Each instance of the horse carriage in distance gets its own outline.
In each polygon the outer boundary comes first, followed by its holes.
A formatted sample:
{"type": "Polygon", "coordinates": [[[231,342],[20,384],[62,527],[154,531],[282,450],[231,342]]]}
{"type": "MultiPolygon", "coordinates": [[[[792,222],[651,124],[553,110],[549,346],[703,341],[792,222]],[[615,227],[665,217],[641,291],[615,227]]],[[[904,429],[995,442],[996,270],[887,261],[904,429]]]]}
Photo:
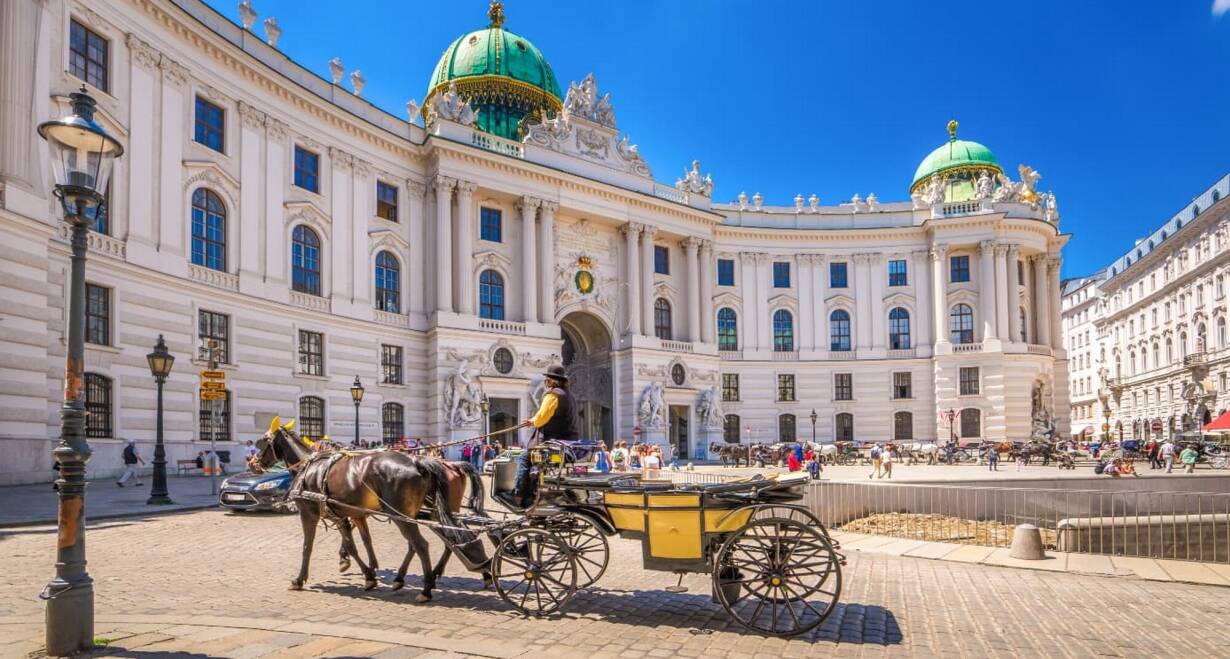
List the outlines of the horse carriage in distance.
{"type": "MultiPolygon", "coordinates": [[[[770,636],[793,637],[816,629],[832,613],[840,596],[845,558],[821,521],[802,504],[807,474],[757,476],[732,482],[702,484],[644,480],[637,474],[590,475],[573,468],[579,452],[567,442],[547,442],[530,450],[533,487],[527,500],[517,490],[515,462],[497,463],[492,476],[492,499],[506,512],[498,518],[484,510],[485,487],[473,466],[388,450],[314,452],[313,445],[276,420],[259,442],[251,467],[264,470],[281,461],[296,475],[289,495],[296,500],[305,535],[300,570],[290,587],[296,590],[304,586],[316,528],[322,517],[335,523],[342,535],[342,565],[354,559],[364,574],[368,590],[376,586],[375,560],[365,522],[370,516],[392,521],[406,538],[409,547],[395,578],[393,589],[401,588],[411,559],[417,555],[423,569],[423,589],[415,601],[427,602],[450,557],[455,554],[468,570],[478,572],[508,606],[527,615],[544,616],[564,610],[579,590],[596,584],[610,564],[609,538],[616,536],[641,542],[643,568],[675,574],[708,573],[713,601],[747,629],[770,636]],[[422,528],[442,539],[445,551],[433,568],[422,528]],[[357,527],[367,547],[367,563],[360,555],[351,533],[357,527]]],[[[687,590],[677,585],[666,590],[687,590]]]]}

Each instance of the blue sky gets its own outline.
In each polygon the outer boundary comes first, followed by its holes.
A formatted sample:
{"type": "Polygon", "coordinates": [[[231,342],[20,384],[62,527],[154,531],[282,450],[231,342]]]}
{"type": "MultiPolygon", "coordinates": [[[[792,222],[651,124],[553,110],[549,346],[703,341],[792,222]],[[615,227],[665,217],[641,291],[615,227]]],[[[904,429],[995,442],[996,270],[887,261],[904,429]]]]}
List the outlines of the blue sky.
{"type": "MultiPolygon", "coordinates": [[[[730,201],[741,191],[763,193],[767,204],[791,204],[795,193],[819,194],[825,205],[873,192],[882,200],[905,200],[916,165],[947,137],[943,126],[951,117],[961,121],[960,137],[987,144],[1015,179],[1017,164],[1025,162],[1044,174],[1039,187],[1055,191],[1063,216],[1062,229],[1075,235],[1065,252],[1064,276],[1087,274],[1110,262],[1230,169],[1230,0],[1186,0],[985,2],[803,2],[590,0],[582,3],[506,0],[506,28],[532,40],[547,56],[563,88],[593,71],[603,92],[611,92],[620,128],[638,145],[660,181],[673,182],[694,157],[716,181],[715,200],[730,201]]],[[[340,56],[348,70],[361,68],[367,81],[364,97],[402,117],[407,99],[422,100],[427,79],[444,48],[459,35],[486,25],[487,0],[311,2],[300,0],[253,0],[261,20],[273,14],[284,31],[278,47],[327,79],[327,60],[340,56]]],[[[236,1],[207,0],[237,22],[236,1]]]]}

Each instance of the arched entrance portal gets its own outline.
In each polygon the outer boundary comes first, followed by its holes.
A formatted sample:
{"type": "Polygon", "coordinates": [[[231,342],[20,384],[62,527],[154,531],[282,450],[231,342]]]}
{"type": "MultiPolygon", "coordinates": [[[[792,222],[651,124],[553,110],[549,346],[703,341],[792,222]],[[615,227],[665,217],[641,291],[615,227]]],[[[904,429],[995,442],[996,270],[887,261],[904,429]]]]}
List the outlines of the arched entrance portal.
{"type": "Polygon", "coordinates": [[[569,387],[578,404],[582,438],[602,439],[609,447],[614,439],[613,422],[613,394],[610,334],[601,321],[592,315],[584,312],[572,312],[560,321],[563,337],[561,356],[570,381],[569,387]]]}

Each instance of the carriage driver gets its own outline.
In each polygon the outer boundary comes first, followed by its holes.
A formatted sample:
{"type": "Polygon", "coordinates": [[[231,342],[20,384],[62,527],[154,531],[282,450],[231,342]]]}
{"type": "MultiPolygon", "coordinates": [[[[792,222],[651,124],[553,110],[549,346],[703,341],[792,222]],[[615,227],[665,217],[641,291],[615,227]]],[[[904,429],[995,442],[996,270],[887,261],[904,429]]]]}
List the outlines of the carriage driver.
{"type": "Polygon", "coordinates": [[[540,440],[574,440],[579,438],[579,428],[576,403],[571,393],[567,390],[568,380],[564,367],[560,365],[551,365],[544,374],[544,385],[546,389],[538,410],[531,418],[524,420],[523,425],[531,425],[535,430],[535,436],[518,458],[516,479],[517,485],[516,495],[522,506],[528,508],[533,502],[533,484],[530,477],[530,449],[540,440]]]}

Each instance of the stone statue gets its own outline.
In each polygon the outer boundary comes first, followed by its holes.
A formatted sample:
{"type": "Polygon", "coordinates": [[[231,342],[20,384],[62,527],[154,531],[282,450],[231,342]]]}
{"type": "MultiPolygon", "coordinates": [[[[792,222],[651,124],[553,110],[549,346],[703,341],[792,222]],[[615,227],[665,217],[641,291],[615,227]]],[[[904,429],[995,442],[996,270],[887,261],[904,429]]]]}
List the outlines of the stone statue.
{"type": "Polygon", "coordinates": [[[700,171],[700,160],[694,160],[690,170],[685,170],[685,176],[677,181],[675,187],[680,190],[689,193],[699,194],[708,197],[712,195],[714,185],[710,176],[706,175],[702,177],[700,171]]]}
{"type": "Polygon", "coordinates": [[[1059,219],[1059,215],[1056,198],[1052,190],[1041,196],[1045,211],[1045,219],[1049,222],[1053,224],[1057,223],[1059,219]]]}
{"type": "Polygon", "coordinates": [[[410,123],[414,123],[419,113],[420,109],[416,99],[411,99],[406,103],[405,107],[410,123]]]}
{"type": "Polygon", "coordinates": [[[860,195],[855,193],[851,199],[851,203],[854,213],[860,212],[862,205],[862,199],[860,195]]]}
{"type": "Polygon", "coordinates": [[[938,173],[931,176],[923,192],[923,201],[929,206],[934,206],[943,203],[945,198],[945,183],[938,173]]]}
{"type": "Polygon", "coordinates": [[[926,204],[924,199],[925,195],[925,190],[919,190],[911,193],[912,209],[917,210],[926,208],[926,204]]]}
{"type": "Polygon", "coordinates": [[[616,124],[613,107],[610,101],[610,94],[606,93],[598,101],[594,111],[594,120],[601,125],[614,128],[616,124]]]}
{"type": "Polygon", "coordinates": [[[333,85],[340,85],[345,70],[343,64],[339,57],[333,57],[328,63],[333,85]]]}
{"type": "Polygon", "coordinates": [[[808,201],[811,212],[816,213],[819,209],[820,199],[817,194],[813,194],[809,197],[808,201]]]}
{"type": "Polygon", "coordinates": [[[366,82],[364,77],[360,70],[357,69],[351,73],[350,78],[354,96],[361,96],[364,87],[366,82]]]}
{"type": "Polygon", "coordinates": [[[475,113],[469,102],[462,99],[456,91],[456,81],[450,81],[448,89],[444,94],[437,94],[432,100],[431,106],[433,119],[437,117],[467,126],[472,125],[476,117],[475,113]]]}
{"type": "Polygon", "coordinates": [[[746,210],[748,206],[748,197],[746,192],[740,192],[737,198],[738,200],[739,210],[746,210]]]}
{"type": "Polygon", "coordinates": [[[1004,174],[997,173],[995,177],[999,187],[993,192],[992,199],[995,202],[1010,202],[1018,200],[1018,188],[1017,184],[1013,182],[1004,174]]]}
{"type": "Polygon", "coordinates": [[[725,414],[720,404],[720,398],[716,385],[702,390],[697,408],[697,414],[703,428],[719,428],[724,426],[725,414]]]}
{"type": "Polygon", "coordinates": [[[988,200],[992,198],[994,192],[993,188],[994,182],[989,174],[984,171],[978,177],[976,181],[976,198],[980,200],[988,200]]]}
{"type": "Polygon", "coordinates": [[[866,199],[867,211],[874,212],[878,210],[878,196],[873,192],[869,193],[866,199]]]}
{"type": "Polygon", "coordinates": [[[483,394],[474,380],[474,376],[470,371],[467,360],[458,360],[458,364],[445,381],[445,400],[448,410],[447,423],[452,430],[478,421],[481,417],[480,405],[483,394]]]}
{"type": "Polygon", "coordinates": [[[1021,180],[1018,193],[1022,201],[1035,205],[1038,200],[1038,195],[1036,191],[1036,184],[1042,178],[1041,174],[1029,166],[1021,163],[1018,168],[1021,180]]]}
{"type": "Polygon", "coordinates": [[[661,428],[666,425],[665,414],[664,387],[661,382],[653,382],[644,389],[641,398],[638,417],[641,424],[647,428],[661,428]]]}

